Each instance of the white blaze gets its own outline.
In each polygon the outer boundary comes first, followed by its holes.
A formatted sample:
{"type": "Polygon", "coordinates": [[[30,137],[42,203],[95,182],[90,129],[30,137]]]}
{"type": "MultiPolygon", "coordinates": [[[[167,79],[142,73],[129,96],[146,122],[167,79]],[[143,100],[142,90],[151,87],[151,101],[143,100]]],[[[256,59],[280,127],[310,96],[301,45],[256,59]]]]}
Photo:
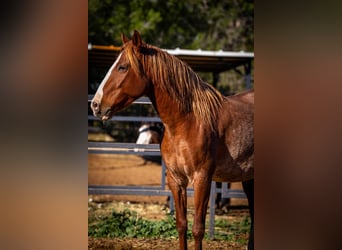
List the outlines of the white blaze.
{"type": "Polygon", "coordinates": [[[95,99],[100,103],[103,95],[103,89],[114,68],[115,68],[121,57],[122,53],[120,53],[116,60],[111,67],[104,78],[99,86],[95,95],[94,98],[95,99]]]}

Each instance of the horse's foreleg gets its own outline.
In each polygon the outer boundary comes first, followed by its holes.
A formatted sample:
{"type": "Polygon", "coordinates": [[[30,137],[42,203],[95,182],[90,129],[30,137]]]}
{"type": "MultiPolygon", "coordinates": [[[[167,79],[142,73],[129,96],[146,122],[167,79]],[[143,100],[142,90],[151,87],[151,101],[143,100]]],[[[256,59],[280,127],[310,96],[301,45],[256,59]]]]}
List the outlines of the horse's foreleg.
{"type": "Polygon", "coordinates": [[[249,210],[251,219],[251,225],[249,239],[248,246],[248,250],[253,250],[254,248],[254,179],[251,180],[243,182],[242,183],[244,191],[246,194],[248,201],[249,210]]]}
{"type": "Polygon", "coordinates": [[[211,179],[209,176],[205,175],[197,174],[194,180],[194,204],[195,208],[194,217],[194,223],[192,231],[193,232],[193,236],[195,240],[195,250],[202,250],[202,241],[204,236],[205,228],[205,221],[209,198],[210,197],[211,179]]]}
{"type": "Polygon", "coordinates": [[[173,195],[174,201],[175,199],[176,219],[176,225],[179,237],[180,250],[187,250],[187,237],[186,239],[187,231],[187,219],[186,215],[187,211],[187,200],[186,185],[183,186],[178,184],[171,175],[167,175],[168,184],[169,188],[170,188],[173,195]]]}

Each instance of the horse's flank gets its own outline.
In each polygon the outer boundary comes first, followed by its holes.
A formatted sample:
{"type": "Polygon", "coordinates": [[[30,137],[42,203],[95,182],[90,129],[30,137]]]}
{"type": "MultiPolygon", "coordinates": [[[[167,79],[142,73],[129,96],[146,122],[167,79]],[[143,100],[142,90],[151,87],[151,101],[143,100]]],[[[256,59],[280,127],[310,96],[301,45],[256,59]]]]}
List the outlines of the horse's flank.
{"type": "Polygon", "coordinates": [[[218,160],[216,170],[213,179],[224,182],[243,181],[252,179],[254,174],[254,166],[253,162],[254,154],[254,133],[253,129],[254,117],[254,90],[249,90],[232,96],[225,97],[219,119],[217,124],[219,133],[219,135],[224,135],[224,145],[218,148],[220,149],[216,158],[218,160]],[[231,172],[226,170],[231,169],[231,172]]]}

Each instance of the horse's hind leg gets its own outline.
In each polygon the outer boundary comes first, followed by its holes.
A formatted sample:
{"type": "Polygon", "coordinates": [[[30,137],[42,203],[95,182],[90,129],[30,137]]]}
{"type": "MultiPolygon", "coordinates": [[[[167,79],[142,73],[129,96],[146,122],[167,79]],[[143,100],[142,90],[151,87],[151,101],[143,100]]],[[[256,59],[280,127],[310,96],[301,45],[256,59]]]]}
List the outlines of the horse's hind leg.
{"type": "Polygon", "coordinates": [[[248,250],[253,250],[254,248],[254,179],[251,180],[243,182],[242,183],[244,191],[246,194],[248,201],[249,210],[251,219],[251,226],[249,239],[248,246],[248,250]]]}
{"type": "Polygon", "coordinates": [[[175,201],[176,217],[176,225],[179,237],[180,250],[187,250],[187,241],[186,237],[187,231],[187,197],[186,184],[183,186],[179,185],[171,175],[172,174],[168,174],[167,176],[168,184],[169,188],[170,188],[173,195],[173,197],[175,201]]]}

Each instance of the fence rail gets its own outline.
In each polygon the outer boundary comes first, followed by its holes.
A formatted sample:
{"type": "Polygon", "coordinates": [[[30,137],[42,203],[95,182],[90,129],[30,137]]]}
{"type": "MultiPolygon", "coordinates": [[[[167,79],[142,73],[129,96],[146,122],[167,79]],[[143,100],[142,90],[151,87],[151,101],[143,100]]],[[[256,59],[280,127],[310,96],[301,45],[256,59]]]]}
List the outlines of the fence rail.
{"type": "Polygon", "coordinates": [[[151,156],[160,156],[160,146],[157,144],[144,144],[128,143],[124,143],[102,142],[88,142],[88,152],[91,153],[102,153],[109,154],[107,153],[120,154],[133,154],[151,156]]]}

